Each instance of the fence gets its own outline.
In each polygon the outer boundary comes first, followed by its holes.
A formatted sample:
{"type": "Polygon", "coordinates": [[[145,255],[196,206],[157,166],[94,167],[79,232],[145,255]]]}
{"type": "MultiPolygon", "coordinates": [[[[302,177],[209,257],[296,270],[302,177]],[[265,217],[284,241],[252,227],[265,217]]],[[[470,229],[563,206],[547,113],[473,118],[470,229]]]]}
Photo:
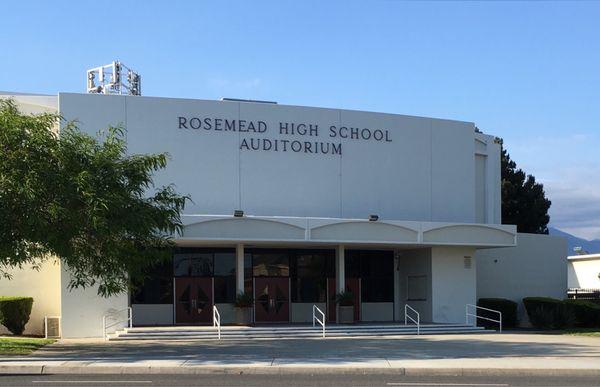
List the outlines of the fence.
{"type": "Polygon", "coordinates": [[[569,288],[567,293],[569,299],[574,299],[589,300],[600,303],[600,289],[596,289],[574,288],[569,288]]]}

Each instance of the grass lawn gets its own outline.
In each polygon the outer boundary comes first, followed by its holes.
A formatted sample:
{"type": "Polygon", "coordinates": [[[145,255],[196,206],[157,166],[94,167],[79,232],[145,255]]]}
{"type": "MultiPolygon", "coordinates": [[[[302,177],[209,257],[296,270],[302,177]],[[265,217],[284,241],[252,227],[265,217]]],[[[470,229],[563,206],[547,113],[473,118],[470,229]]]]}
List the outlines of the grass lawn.
{"type": "Polygon", "coordinates": [[[48,344],[49,344],[55,341],[51,339],[38,338],[22,337],[0,337],[0,355],[23,355],[28,354],[48,344]]]}
{"type": "Polygon", "coordinates": [[[600,339],[600,329],[598,328],[580,328],[578,329],[572,329],[566,330],[562,333],[568,335],[586,336],[599,337],[600,339]]]}

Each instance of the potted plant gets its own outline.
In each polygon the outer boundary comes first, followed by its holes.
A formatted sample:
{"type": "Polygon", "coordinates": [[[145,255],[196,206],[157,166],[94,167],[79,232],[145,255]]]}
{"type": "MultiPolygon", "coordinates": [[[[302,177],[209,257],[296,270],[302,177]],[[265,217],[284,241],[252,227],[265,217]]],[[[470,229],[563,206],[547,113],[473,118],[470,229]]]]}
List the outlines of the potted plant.
{"type": "Polygon", "coordinates": [[[240,292],[236,297],[235,305],[236,311],[236,320],[238,324],[243,325],[250,325],[253,321],[252,316],[254,300],[251,294],[246,292],[240,292]]]}
{"type": "Polygon", "coordinates": [[[349,291],[344,291],[337,294],[335,298],[335,301],[338,306],[339,323],[346,324],[354,322],[354,294],[349,291]]]}

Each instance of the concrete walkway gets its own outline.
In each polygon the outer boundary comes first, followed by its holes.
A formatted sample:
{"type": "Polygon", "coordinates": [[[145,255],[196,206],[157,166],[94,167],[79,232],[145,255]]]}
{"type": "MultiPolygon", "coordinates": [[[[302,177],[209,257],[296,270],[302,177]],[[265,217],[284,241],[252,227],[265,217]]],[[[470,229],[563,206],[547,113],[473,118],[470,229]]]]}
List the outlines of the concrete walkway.
{"type": "Polygon", "coordinates": [[[140,341],[136,342],[65,341],[48,346],[28,356],[0,358],[0,373],[197,373],[228,372],[263,373],[300,372],[387,372],[400,374],[445,373],[456,375],[525,373],[545,375],[556,372],[600,375],[600,338],[594,337],[507,333],[501,334],[444,335],[339,339],[269,340],[252,341],[214,340],[183,342],[140,341]]]}

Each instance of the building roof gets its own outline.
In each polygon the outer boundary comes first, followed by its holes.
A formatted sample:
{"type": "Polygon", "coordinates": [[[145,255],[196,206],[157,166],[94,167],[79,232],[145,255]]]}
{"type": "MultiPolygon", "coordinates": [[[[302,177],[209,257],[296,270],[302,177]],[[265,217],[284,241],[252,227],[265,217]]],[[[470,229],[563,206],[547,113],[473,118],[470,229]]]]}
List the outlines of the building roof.
{"type": "Polygon", "coordinates": [[[600,260],[600,253],[596,253],[592,254],[586,254],[569,256],[567,257],[569,261],[589,260],[600,260]]]}

